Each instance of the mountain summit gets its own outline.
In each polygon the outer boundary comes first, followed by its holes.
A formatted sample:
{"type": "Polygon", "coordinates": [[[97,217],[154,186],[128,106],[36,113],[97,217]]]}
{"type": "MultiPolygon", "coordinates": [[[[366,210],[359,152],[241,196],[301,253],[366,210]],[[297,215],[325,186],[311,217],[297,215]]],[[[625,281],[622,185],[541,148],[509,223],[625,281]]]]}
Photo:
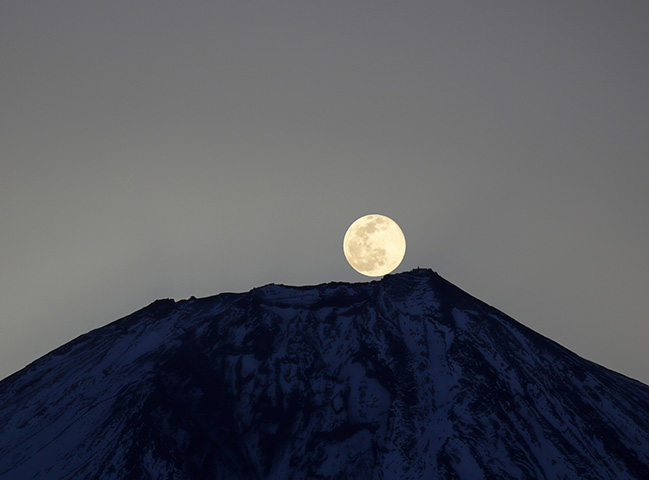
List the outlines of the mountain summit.
{"type": "Polygon", "coordinates": [[[77,338],[0,382],[0,479],[357,479],[468,479],[649,479],[649,387],[581,358],[466,293],[430,270],[418,269],[369,283],[335,283],[305,287],[270,285],[242,293],[179,301],[159,300],[129,316],[77,338]]]}

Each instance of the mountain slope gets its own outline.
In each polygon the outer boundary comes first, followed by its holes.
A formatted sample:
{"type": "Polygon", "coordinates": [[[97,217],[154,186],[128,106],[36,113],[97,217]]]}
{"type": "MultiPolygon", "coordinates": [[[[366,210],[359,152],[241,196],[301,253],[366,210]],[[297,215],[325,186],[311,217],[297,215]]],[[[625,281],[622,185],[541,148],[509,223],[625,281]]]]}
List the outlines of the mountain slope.
{"type": "Polygon", "coordinates": [[[131,315],[82,336],[47,355],[0,383],[0,479],[36,478],[241,479],[575,479],[649,479],[649,387],[583,359],[469,295],[429,270],[420,269],[368,283],[292,287],[269,285],[245,293],[182,301],[160,300],[131,315]]]}

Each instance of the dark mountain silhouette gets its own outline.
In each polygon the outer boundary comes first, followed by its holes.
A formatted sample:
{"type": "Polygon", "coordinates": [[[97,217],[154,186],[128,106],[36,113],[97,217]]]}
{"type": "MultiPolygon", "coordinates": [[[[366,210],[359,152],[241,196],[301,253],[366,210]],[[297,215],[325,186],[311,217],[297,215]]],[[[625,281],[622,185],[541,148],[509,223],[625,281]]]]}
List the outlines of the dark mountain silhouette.
{"type": "Polygon", "coordinates": [[[159,300],[136,313],[80,337],[45,356],[0,383],[0,479],[401,479],[649,479],[649,387],[577,356],[457,288],[430,270],[419,269],[373,282],[356,284],[335,283],[305,287],[270,285],[244,293],[181,301],[159,300]]]}

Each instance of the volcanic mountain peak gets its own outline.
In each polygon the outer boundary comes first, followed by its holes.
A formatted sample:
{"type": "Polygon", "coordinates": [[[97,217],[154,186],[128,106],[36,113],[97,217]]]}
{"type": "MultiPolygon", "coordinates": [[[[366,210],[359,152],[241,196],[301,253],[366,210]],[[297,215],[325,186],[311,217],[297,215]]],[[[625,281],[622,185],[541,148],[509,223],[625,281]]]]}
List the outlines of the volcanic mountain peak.
{"type": "Polygon", "coordinates": [[[181,301],[159,300],[129,316],[80,337],[45,356],[0,383],[0,479],[32,478],[315,479],[419,479],[424,478],[483,479],[562,479],[649,478],[649,387],[581,358],[457,288],[430,270],[419,269],[365,284],[334,283],[303,287],[269,285],[244,293],[181,301]]]}

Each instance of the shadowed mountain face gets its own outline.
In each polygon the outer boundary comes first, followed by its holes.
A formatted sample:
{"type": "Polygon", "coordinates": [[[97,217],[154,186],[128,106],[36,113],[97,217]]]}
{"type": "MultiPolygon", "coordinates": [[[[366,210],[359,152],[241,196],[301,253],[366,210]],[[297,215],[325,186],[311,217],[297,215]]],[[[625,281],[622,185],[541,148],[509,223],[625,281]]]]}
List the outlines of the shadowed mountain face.
{"type": "Polygon", "coordinates": [[[160,300],[129,316],[80,337],[45,356],[0,383],[0,479],[127,479],[468,479],[649,479],[649,387],[582,359],[452,285],[430,270],[416,270],[370,283],[291,287],[271,285],[243,293],[182,301],[160,300]]]}

